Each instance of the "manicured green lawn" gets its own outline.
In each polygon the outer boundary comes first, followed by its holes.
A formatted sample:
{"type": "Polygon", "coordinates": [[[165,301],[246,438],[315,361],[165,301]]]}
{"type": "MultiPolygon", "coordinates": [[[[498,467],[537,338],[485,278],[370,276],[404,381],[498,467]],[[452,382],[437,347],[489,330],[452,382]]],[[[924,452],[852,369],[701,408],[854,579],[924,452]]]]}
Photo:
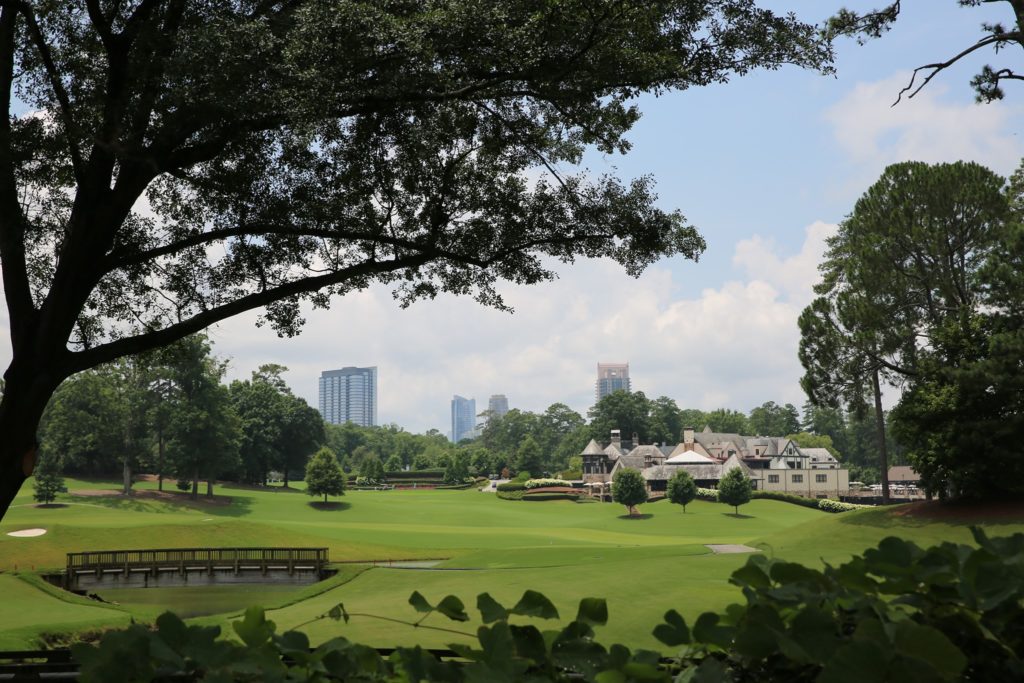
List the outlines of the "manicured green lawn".
{"type": "MultiPolygon", "coordinates": [[[[732,571],[746,561],[747,555],[712,555],[704,543],[747,543],[777,556],[813,564],[841,561],[892,534],[929,544],[946,540],[969,541],[966,523],[922,521],[881,509],[834,515],[775,501],[753,501],[736,517],[728,506],[697,501],[683,510],[664,502],[642,506],[643,518],[629,519],[620,505],[593,503],[504,501],[477,491],[350,492],[332,509],[317,509],[301,490],[256,490],[218,486],[217,493],[231,500],[193,502],[179,496],[125,498],[115,494],[117,484],[68,481],[72,491],[111,489],[110,496],[61,496],[62,507],[42,509],[31,504],[31,487],[26,486],[0,527],[0,570],[63,567],[65,552],[107,549],[202,546],[327,546],[334,561],[444,558],[431,569],[344,566],[340,575],[320,586],[270,592],[244,587],[218,587],[205,594],[195,589],[134,589],[105,594],[121,604],[117,607],[75,598],[64,601],[11,575],[0,575],[0,590],[15,585],[19,609],[4,608],[0,621],[0,647],[28,647],[36,634],[124,623],[130,614],[145,621],[167,606],[187,613],[236,612],[251,601],[272,609],[270,616],[284,629],[306,622],[341,602],[350,612],[411,619],[414,615],[406,600],[414,589],[435,601],[447,594],[459,595],[473,614],[477,594],[487,591],[500,601],[515,602],[526,588],[540,590],[554,601],[564,618],[571,618],[581,597],[606,596],[611,617],[603,638],[636,646],[654,646],[650,630],[670,606],[692,619],[705,610],[720,610],[741,595],[727,580],[732,571]],[[8,531],[35,527],[48,529],[40,538],[11,538],[8,531]]],[[[304,628],[315,641],[338,635],[380,646],[416,643],[443,647],[454,636],[357,616],[348,625],[322,620],[304,628]]],[[[985,525],[994,535],[1024,531],[1022,520],[993,520],[985,525]]],[[[436,623],[473,633],[477,623],[453,624],[435,615],[436,623]]],[[[230,617],[222,613],[199,621],[227,626],[230,617]]]]}

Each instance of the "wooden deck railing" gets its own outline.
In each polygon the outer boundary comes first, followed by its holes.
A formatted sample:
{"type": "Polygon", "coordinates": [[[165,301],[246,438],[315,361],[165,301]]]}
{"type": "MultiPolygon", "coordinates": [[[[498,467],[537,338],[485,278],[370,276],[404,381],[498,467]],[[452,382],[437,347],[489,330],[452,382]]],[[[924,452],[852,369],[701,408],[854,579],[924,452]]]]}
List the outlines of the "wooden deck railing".
{"type": "Polygon", "coordinates": [[[113,570],[129,571],[135,569],[185,568],[199,566],[211,568],[258,569],[278,568],[323,570],[329,560],[327,548],[251,548],[187,548],[95,551],[67,554],[67,575],[72,576],[79,573],[113,570]]]}

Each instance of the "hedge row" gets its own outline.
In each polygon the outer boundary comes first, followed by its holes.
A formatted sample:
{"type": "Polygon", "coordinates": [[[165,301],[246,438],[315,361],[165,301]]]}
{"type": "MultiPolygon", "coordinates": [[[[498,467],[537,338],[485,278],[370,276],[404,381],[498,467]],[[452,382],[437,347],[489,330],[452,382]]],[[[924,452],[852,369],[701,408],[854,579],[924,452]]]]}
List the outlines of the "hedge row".
{"type": "Polygon", "coordinates": [[[525,490],[505,491],[499,490],[496,492],[496,496],[501,499],[508,500],[521,500],[524,498],[525,490]]]}
{"type": "Polygon", "coordinates": [[[537,488],[542,488],[556,486],[571,487],[572,483],[566,480],[551,478],[540,478],[536,479],[531,479],[525,482],[524,486],[528,489],[537,488]]]}
{"type": "Polygon", "coordinates": [[[441,479],[444,475],[444,469],[432,469],[428,470],[400,471],[386,473],[386,478],[393,481],[410,480],[435,479],[441,479]]]}
{"type": "Polygon", "coordinates": [[[526,489],[526,485],[525,482],[519,481],[509,481],[497,485],[496,490],[500,492],[505,492],[522,491],[526,489]]]}
{"type": "Polygon", "coordinates": [[[537,493],[539,494],[523,495],[519,499],[526,501],[541,501],[564,500],[576,501],[579,497],[577,494],[563,493],[537,493]]]}

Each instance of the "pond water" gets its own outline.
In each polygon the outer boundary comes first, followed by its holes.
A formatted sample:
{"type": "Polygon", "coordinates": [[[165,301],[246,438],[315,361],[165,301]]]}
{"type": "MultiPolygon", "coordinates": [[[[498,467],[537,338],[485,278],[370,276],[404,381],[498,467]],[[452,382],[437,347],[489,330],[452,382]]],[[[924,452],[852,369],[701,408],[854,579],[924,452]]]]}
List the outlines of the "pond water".
{"type": "Polygon", "coordinates": [[[305,586],[262,584],[236,584],[231,585],[197,586],[153,588],[128,588],[100,590],[96,593],[104,600],[124,605],[154,606],[172,610],[183,618],[241,611],[252,605],[269,606],[286,601],[290,594],[301,590],[305,586]]]}

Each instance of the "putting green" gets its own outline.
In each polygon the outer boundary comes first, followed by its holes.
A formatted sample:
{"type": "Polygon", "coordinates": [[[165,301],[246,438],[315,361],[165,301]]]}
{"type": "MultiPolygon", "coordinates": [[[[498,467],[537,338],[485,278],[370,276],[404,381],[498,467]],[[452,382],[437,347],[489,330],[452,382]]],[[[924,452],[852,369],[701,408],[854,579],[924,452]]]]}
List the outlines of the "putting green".
{"type": "MultiPolygon", "coordinates": [[[[741,596],[727,578],[748,556],[711,554],[704,544],[748,544],[778,556],[817,565],[821,558],[838,562],[892,534],[927,544],[944,540],[970,540],[968,524],[958,521],[923,521],[888,510],[870,510],[834,515],[775,501],[752,501],[736,516],[728,506],[696,501],[684,511],[665,502],[643,505],[641,518],[628,518],[620,505],[593,503],[504,501],[477,491],[351,492],[328,509],[316,508],[301,490],[218,487],[218,499],[193,501],[176,493],[158,494],[151,483],[140,484],[136,496],[120,496],[115,483],[68,481],[72,495],[61,495],[57,507],[39,508],[31,503],[31,483],[24,488],[0,526],[0,571],[63,567],[65,552],[106,549],[205,546],[327,546],[334,562],[436,558],[441,561],[428,568],[364,567],[344,564],[340,575],[317,587],[253,593],[251,587],[218,587],[207,594],[137,588],[108,595],[121,605],[55,597],[55,589],[39,588],[9,574],[0,575],[0,590],[15,581],[20,608],[5,610],[0,622],[0,646],[29,648],[38,634],[125,623],[129,615],[146,621],[166,606],[189,613],[236,612],[251,601],[264,605],[281,628],[295,627],[343,602],[351,613],[410,619],[415,616],[406,599],[416,589],[433,601],[452,593],[463,599],[472,615],[477,593],[488,592],[500,601],[515,602],[527,587],[545,593],[558,607],[563,618],[571,618],[581,597],[607,597],[611,617],[602,637],[636,646],[654,646],[650,630],[667,608],[675,608],[691,619],[706,610],[720,610],[741,596]],[[10,537],[7,532],[31,528],[47,529],[41,537],[10,537]]],[[[458,637],[357,615],[348,625],[320,620],[304,628],[315,641],[339,634],[377,646],[418,643],[441,647],[458,637]]],[[[1024,531],[1020,519],[984,521],[992,535],[1024,531]]],[[[472,633],[476,623],[452,624],[434,614],[430,621],[472,633]]],[[[228,614],[197,618],[199,622],[228,624],[228,614]]]]}

